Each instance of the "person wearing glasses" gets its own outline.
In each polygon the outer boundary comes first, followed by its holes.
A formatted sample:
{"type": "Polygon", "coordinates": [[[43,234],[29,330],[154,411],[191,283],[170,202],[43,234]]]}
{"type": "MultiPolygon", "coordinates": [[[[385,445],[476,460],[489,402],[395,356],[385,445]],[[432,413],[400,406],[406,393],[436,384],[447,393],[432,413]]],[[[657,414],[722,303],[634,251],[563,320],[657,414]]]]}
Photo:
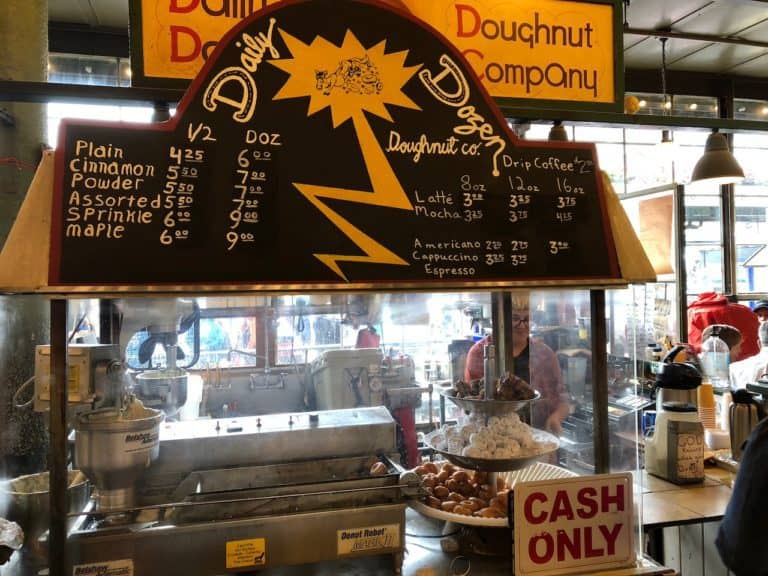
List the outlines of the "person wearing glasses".
{"type": "MultiPolygon", "coordinates": [[[[528,294],[512,294],[511,338],[508,344],[507,358],[511,357],[515,360],[513,368],[507,367],[507,371],[526,381],[541,394],[541,399],[534,405],[533,426],[559,435],[562,431],[562,422],[570,414],[570,406],[563,382],[561,370],[556,354],[541,340],[531,337],[529,333],[530,320],[528,294]]],[[[473,345],[467,354],[464,376],[466,382],[483,378],[483,358],[484,346],[492,341],[490,334],[473,345]]]]}

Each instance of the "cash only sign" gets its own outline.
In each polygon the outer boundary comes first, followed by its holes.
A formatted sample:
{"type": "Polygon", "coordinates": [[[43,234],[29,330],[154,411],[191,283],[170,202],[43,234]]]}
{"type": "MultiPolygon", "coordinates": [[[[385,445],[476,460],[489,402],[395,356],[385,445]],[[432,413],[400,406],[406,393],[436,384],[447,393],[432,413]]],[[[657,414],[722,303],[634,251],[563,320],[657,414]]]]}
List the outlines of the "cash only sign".
{"type": "Polygon", "coordinates": [[[514,545],[515,573],[519,576],[533,575],[542,576],[569,574],[633,566],[636,560],[634,545],[634,519],[632,477],[630,473],[621,473],[552,480],[538,481],[519,484],[514,488],[514,545]]]}
{"type": "MultiPolygon", "coordinates": [[[[492,97],[516,99],[527,105],[554,101],[559,106],[598,110],[619,110],[623,90],[620,10],[615,0],[401,0],[401,4],[413,14],[439,31],[462,52],[492,97]]],[[[200,69],[224,34],[238,22],[256,11],[281,0],[131,0],[131,51],[134,86],[183,87],[200,69]]]]}

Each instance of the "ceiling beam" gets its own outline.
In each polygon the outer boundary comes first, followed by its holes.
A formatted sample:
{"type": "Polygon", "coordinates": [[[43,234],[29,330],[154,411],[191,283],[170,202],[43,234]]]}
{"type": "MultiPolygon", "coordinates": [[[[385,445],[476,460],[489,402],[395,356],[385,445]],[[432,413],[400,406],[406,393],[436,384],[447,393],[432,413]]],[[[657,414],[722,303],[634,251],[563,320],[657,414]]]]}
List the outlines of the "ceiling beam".
{"type": "MultiPolygon", "coordinates": [[[[729,97],[759,100],[765,100],[768,95],[768,78],[763,78],[698,72],[676,71],[667,69],[666,76],[667,92],[671,94],[693,96],[718,97],[729,97]]],[[[625,91],[630,92],[653,93],[661,94],[661,86],[658,69],[625,69],[625,91]]]]}
{"type": "MultiPolygon", "coordinates": [[[[768,48],[768,42],[750,40],[734,36],[719,36],[703,34],[682,32],[667,30],[634,28],[626,26],[623,31],[628,34],[651,37],[679,39],[698,41],[710,43],[731,44],[764,48],[768,48]]],[[[767,21],[763,20],[761,23],[767,21]]]]}
{"type": "Polygon", "coordinates": [[[94,27],[82,24],[55,22],[49,22],[48,36],[49,40],[49,52],[75,54],[82,54],[125,58],[129,57],[129,40],[128,31],[122,28],[94,27]]]}

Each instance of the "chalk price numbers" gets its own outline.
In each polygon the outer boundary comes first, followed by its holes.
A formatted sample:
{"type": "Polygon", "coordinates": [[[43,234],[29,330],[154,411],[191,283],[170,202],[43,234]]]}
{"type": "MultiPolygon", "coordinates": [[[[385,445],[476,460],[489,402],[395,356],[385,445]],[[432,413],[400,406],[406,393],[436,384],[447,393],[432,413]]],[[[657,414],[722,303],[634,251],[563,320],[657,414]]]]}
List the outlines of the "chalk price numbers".
{"type": "Polygon", "coordinates": [[[169,150],[169,157],[170,161],[167,169],[163,191],[163,207],[164,211],[163,224],[160,235],[160,243],[167,246],[180,241],[190,240],[190,231],[196,186],[199,173],[197,165],[201,165],[205,160],[205,152],[201,149],[171,146],[169,150]]]}
{"type": "Polygon", "coordinates": [[[485,257],[485,261],[486,265],[490,266],[507,262],[515,267],[523,266],[528,263],[528,250],[529,242],[521,240],[510,240],[508,245],[509,253],[505,254],[504,250],[505,244],[502,240],[485,240],[485,246],[486,250],[485,257]]]}
{"type": "MultiPolygon", "coordinates": [[[[249,245],[254,243],[256,239],[255,228],[261,221],[265,191],[271,183],[268,167],[275,157],[275,152],[269,149],[255,148],[243,148],[238,152],[229,219],[229,228],[226,234],[227,250],[231,251],[239,244],[249,245]]],[[[264,132],[258,133],[249,129],[245,144],[258,144],[262,146],[277,147],[282,145],[280,134],[264,132]]]]}

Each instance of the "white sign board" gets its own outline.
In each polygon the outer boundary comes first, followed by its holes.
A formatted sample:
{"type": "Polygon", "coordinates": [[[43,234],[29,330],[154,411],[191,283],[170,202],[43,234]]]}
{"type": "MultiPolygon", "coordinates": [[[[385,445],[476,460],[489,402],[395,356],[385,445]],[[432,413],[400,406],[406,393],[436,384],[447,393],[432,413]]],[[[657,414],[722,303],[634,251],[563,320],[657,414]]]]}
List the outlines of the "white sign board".
{"type": "Polygon", "coordinates": [[[515,572],[517,576],[534,575],[545,576],[632,566],[636,560],[634,545],[634,519],[632,477],[630,473],[622,473],[520,483],[514,488],[514,528],[515,572]]]}

